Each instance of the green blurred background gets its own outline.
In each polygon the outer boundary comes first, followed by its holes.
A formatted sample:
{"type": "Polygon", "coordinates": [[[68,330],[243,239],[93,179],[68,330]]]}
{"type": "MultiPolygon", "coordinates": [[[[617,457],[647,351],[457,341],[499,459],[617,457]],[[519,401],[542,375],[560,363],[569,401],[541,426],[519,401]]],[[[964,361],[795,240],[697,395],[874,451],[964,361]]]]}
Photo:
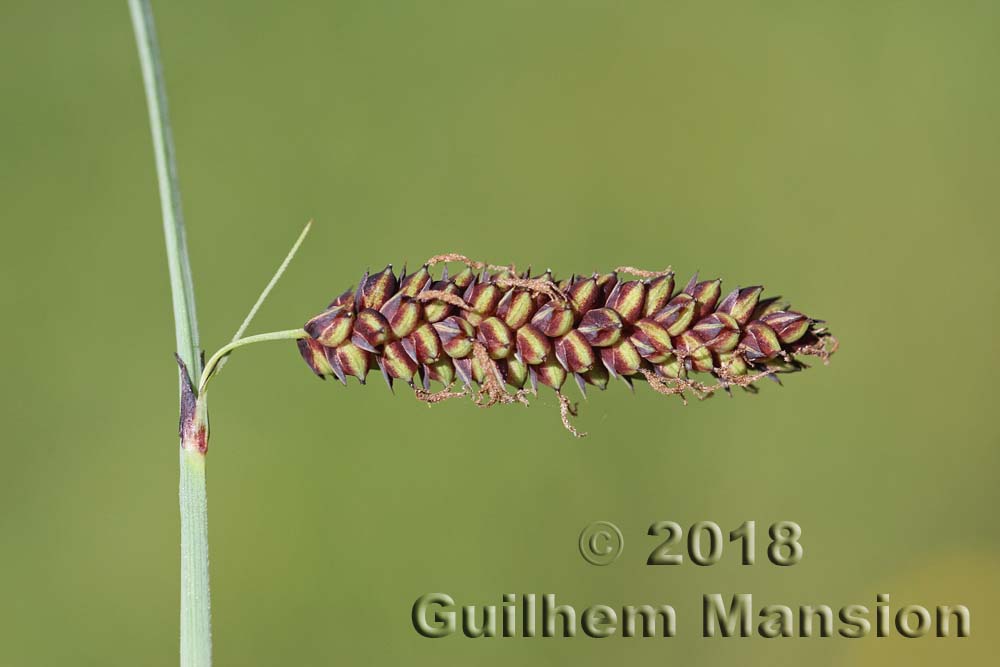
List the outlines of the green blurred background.
{"type": "MultiPolygon", "coordinates": [[[[689,405],[618,385],[584,403],[578,425],[592,435],[578,442],[563,431],[550,393],[530,407],[482,411],[465,402],[426,408],[401,391],[318,382],[287,343],[240,350],[214,388],[209,483],[215,651],[217,665],[437,664],[809,664],[814,665],[989,664],[998,649],[1000,574],[995,403],[997,306],[1000,5],[994,2],[421,2],[156,2],[204,345],[211,352],[228,339],[307,218],[318,222],[310,239],[253,328],[255,332],[296,327],[366,270],[451,250],[498,263],[551,267],[561,275],[627,264],[722,276],[728,285],[761,283],[829,323],[844,345],[832,363],[747,394],[689,405]],[[670,602],[679,610],[678,639],[428,640],[416,636],[408,617],[415,597],[445,591],[462,603],[498,603],[502,592],[554,593],[574,605],[670,602]],[[752,591],[756,604],[868,604],[885,591],[899,604],[964,603],[972,609],[973,637],[965,640],[701,639],[700,595],[752,591]],[[805,559],[796,567],[739,566],[734,548],[714,567],[647,568],[650,522],[714,520],[728,531],[744,521],[796,520],[804,529],[805,559]],[[580,528],[597,519],[613,519],[626,534],[625,555],[609,568],[590,567],[576,552],[580,528]]],[[[126,3],[47,3],[6,0],[0,12],[0,156],[3,465],[0,488],[0,665],[168,665],[177,663],[178,555],[176,399],[172,314],[146,111],[126,3]]]]}

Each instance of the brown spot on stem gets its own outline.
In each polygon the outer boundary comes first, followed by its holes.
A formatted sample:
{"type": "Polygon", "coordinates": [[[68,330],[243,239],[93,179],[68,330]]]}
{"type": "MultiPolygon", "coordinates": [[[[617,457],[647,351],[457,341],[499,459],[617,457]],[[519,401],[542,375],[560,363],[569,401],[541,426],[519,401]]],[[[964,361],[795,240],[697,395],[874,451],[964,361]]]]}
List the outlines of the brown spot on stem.
{"type": "Polygon", "coordinates": [[[179,428],[180,445],[184,450],[197,451],[203,455],[207,453],[208,445],[208,431],[203,406],[200,402],[190,376],[189,370],[178,354],[174,354],[181,371],[181,394],[179,428]]]}

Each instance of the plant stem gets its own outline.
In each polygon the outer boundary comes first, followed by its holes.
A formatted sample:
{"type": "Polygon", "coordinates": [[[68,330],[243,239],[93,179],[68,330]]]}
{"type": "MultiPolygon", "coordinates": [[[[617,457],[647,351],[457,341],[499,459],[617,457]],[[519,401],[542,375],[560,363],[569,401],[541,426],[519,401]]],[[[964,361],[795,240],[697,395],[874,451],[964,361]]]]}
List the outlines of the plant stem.
{"type": "Polygon", "coordinates": [[[201,368],[200,348],[192,278],[188,256],[172,132],[170,127],[165,85],[150,0],[129,0],[129,4],[143,77],[153,143],[168,261],[175,325],[177,351],[193,377],[198,377],[201,368]]]}
{"type": "Polygon", "coordinates": [[[227,356],[234,350],[244,346],[261,342],[281,340],[296,340],[308,337],[308,333],[300,328],[259,334],[237,339],[232,341],[213,354],[206,364],[199,381],[198,394],[203,400],[207,393],[207,387],[208,383],[227,356]]]}
{"type": "Polygon", "coordinates": [[[246,331],[258,311],[286,270],[298,251],[312,227],[314,221],[310,220],[305,226],[286,256],[258,298],[231,340],[232,343],[240,339],[246,331]]]}
{"type": "MultiPolygon", "coordinates": [[[[174,148],[169,120],[165,86],[150,0],[128,0],[143,78],[152,136],[169,270],[175,328],[177,353],[192,378],[201,375],[201,356],[192,279],[187,250],[174,148]]],[[[181,441],[180,455],[181,573],[180,661],[181,667],[207,667],[211,665],[211,635],[207,511],[204,452],[181,441]]],[[[180,372],[181,394],[188,379],[180,372]]]]}
{"type": "MultiPolygon", "coordinates": [[[[231,344],[237,342],[244,334],[258,311],[286,270],[311,229],[313,223],[311,219],[305,226],[297,239],[276,271],[239,327],[231,340],[231,344]]],[[[220,372],[228,360],[228,355],[219,361],[216,372],[220,372]]]]}
{"type": "Polygon", "coordinates": [[[207,667],[211,665],[211,630],[209,572],[208,524],[205,469],[206,455],[196,449],[181,447],[179,451],[180,459],[180,483],[179,494],[181,509],[181,626],[180,667],[207,667]]]}

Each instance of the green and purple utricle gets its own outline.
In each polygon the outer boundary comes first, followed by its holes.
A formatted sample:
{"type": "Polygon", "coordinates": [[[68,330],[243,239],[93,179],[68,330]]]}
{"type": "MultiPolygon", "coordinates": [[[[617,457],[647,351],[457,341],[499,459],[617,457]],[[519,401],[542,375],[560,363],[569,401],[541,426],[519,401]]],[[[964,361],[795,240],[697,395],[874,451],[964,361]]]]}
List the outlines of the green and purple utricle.
{"type": "Polygon", "coordinates": [[[345,383],[350,375],[364,382],[370,370],[378,369],[390,388],[397,379],[415,388],[419,397],[427,399],[432,380],[449,389],[457,382],[469,392],[475,384],[489,388],[490,404],[497,402],[497,387],[510,386],[518,398],[541,383],[559,392],[570,377],[584,392],[588,384],[604,389],[612,378],[645,380],[662,394],[705,393],[735,385],[754,390],[753,381],[807,368],[796,356],[819,356],[825,361],[838,345],[821,321],[792,310],[777,297],[762,299],[762,286],[738,288],[723,296],[721,280],[691,280],[677,292],[672,270],[652,272],[625,267],[611,272],[557,280],[548,272],[535,277],[510,267],[488,266],[454,254],[434,258],[415,272],[396,275],[390,265],[374,275],[364,274],[357,288],[346,291],[303,327],[310,336],[297,341],[304,360],[319,377],[333,376],[345,383]],[[464,269],[450,276],[446,267],[436,279],[431,267],[445,260],[463,261],[464,269]],[[717,382],[710,386],[692,379],[691,373],[711,374],[717,382]]]}

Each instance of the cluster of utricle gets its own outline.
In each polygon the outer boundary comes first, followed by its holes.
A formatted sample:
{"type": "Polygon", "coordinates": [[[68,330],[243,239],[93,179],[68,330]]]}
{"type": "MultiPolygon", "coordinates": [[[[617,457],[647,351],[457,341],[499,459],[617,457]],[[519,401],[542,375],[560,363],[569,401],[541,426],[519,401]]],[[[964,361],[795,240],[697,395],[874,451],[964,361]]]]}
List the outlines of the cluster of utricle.
{"type": "Polygon", "coordinates": [[[661,394],[691,390],[702,395],[734,385],[753,389],[753,380],[806,367],[792,355],[829,356],[836,344],[821,323],[761,295],[761,286],[735,289],[722,298],[721,280],[692,281],[676,293],[673,273],[628,269],[555,281],[549,272],[535,277],[503,267],[489,267],[470,261],[456,275],[431,276],[432,261],[415,272],[397,277],[390,266],[373,275],[365,274],[356,290],[345,292],[303,327],[309,335],[298,342],[303,357],[317,375],[365,379],[369,371],[377,368],[391,388],[394,379],[409,383],[423,400],[434,400],[428,389],[434,380],[448,389],[458,382],[464,392],[441,391],[447,397],[466,394],[477,383],[490,404],[521,400],[540,383],[557,390],[566,413],[561,387],[572,377],[583,392],[588,384],[604,389],[611,378],[647,380],[661,394]],[[718,380],[712,387],[689,378],[689,372],[711,373],[718,380]],[[505,384],[513,388],[512,396],[503,389],[505,384]]]}

